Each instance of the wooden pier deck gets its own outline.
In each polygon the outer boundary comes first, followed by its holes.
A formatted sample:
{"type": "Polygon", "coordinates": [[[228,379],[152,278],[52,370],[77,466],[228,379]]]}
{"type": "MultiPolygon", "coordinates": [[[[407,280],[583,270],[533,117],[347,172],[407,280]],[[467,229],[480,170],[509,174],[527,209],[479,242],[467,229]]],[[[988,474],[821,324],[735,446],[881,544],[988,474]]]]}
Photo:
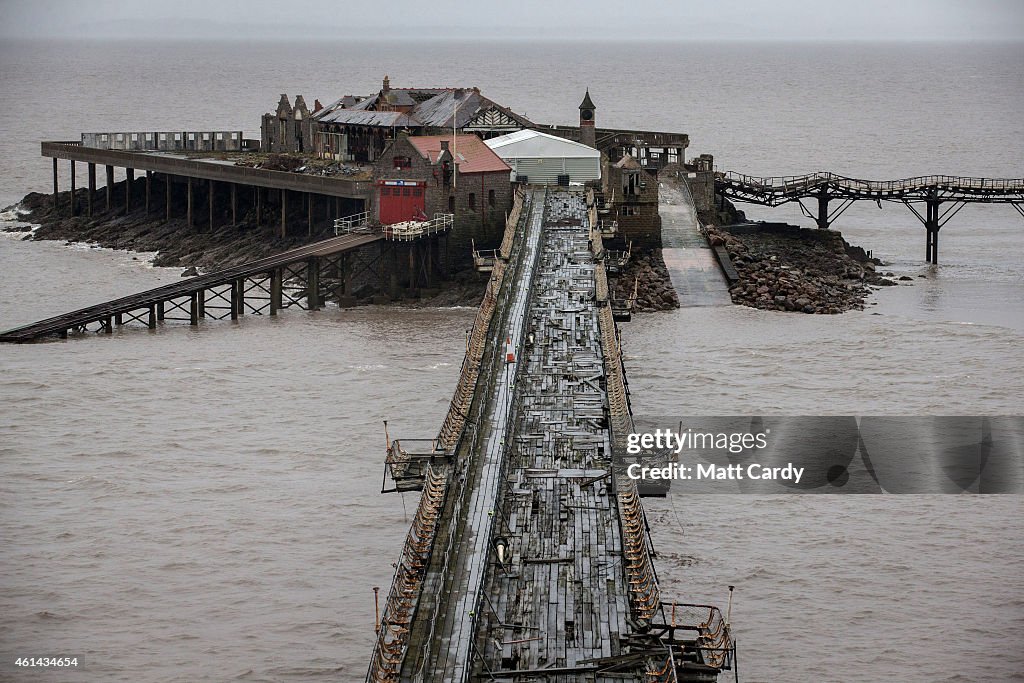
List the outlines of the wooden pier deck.
{"type": "MultiPolygon", "coordinates": [[[[585,196],[580,190],[537,190],[514,210],[490,283],[474,334],[487,329],[480,342],[470,341],[463,377],[469,369],[474,380],[468,406],[462,379],[452,407],[466,419],[454,442],[443,428],[422,475],[426,510],[418,510],[386,605],[367,681],[469,681],[712,681],[734,661],[730,631],[717,608],[662,602],[636,485],[615,475],[612,456],[617,429],[630,427],[628,396],[604,269],[600,232],[591,228],[585,196]]],[[[408,472],[409,460],[402,460],[393,448],[388,453],[393,472],[408,472]]]]}
{"type": "Polygon", "coordinates": [[[291,306],[314,310],[322,305],[321,276],[332,269],[339,275],[342,267],[337,256],[386,238],[382,232],[349,234],[321,241],[248,263],[191,278],[25,325],[0,333],[0,342],[23,343],[54,336],[65,339],[71,332],[92,332],[111,333],[115,327],[136,322],[153,330],[160,321],[171,320],[186,321],[195,326],[203,318],[236,318],[247,313],[276,315],[279,309],[291,306]]]}

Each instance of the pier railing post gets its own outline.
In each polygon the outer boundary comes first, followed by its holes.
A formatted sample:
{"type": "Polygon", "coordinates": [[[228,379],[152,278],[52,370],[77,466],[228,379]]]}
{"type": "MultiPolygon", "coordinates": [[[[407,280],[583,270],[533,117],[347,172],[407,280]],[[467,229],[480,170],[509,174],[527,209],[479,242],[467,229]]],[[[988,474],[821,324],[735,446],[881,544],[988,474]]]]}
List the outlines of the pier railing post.
{"type": "Polygon", "coordinates": [[[190,303],[190,325],[194,326],[198,325],[199,315],[198,307],[199,293],[197,292],[192,292],[190,303]]]}

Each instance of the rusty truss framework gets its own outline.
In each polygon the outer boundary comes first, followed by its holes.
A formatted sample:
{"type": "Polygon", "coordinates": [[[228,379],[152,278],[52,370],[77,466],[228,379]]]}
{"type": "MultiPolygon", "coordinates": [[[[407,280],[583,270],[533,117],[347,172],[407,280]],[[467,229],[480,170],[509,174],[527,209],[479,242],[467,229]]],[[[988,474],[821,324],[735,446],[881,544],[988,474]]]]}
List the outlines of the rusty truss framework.
{"type": "Polygon", "coordinates": [[[819,228],[826,229],[856,201],[899,202],[907,206],[926,229],[926,261],[938,264],[938,231],[968,203],[996,203],[1009,204],[1024,217],[1024,178],[1010,179],[940,175],[920,176],[896,180],[877,181],[852,178],[829,172],[821,172],[796,176],[761,177],[727,172],[715,174],[715,191],[723,203],[726,199],[769,206],[776,206],[797,201],[804,215],[815,220],[819,228]],[[810,209],[802,202],[817,199],[817,211],[810,209]],[[838,199],[839,205],[830,211],[829,204],[838,199]],[[915,206],[924,204],[924,216],[915,206]],[[943,211],[942,204],[950,204],[943,211]]]}

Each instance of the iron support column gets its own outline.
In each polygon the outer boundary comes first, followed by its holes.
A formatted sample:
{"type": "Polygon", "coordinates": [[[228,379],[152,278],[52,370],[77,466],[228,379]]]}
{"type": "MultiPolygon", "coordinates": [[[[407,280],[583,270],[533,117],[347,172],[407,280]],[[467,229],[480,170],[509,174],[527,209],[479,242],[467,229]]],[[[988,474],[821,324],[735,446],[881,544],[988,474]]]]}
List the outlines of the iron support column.
{"type": "Polygon", "coordinates": [[[125,195],[125,214],[127,215],[131,209],[131,192],[134,179],[134,169],[130,168],[126,168],[125,195]]]}
{"type": "Polygon", "coordinates": [[[816,221],[819,229],[829,229],[829,216],[828,207],[830,199],[829,195],[823,192],[817,195],[818,203],[818,215],[816,221]]]}
{"type": "Polygon", "coordinates": [[[113,202],[114,169],[112,165],[105,165],[106,177],[106,210],[110,212],[113,202]]]}
{"type": "Polygon", "coordinates": [[[192,178],[190,175],[187,180],[187,223],[190,228],[194,226],[193,205],[193,183],[192,178]]]}
{"type": "Polygon", "coordinates": [[[925,227],[926,229],[926,261],[937,265],[938,250],[939,216],[941,202],[934,200],[927,200],[926,205],[925,227]]]}
{"type": "Polygon", "coordinates": [[[286,237],[287,194],[285,189],[281,188],[280,193],[281,212],[280,219],[280,228],[279,237],[283,238],[286,237]]]}
{"type": "Polygon", "coordinates": [[[269,314],[272,316],[276,315],[278,310],[281,306],[282,298],[282,273],[281,269],[275,269],[270,272],[270,309],[269,314]]]}
{"type": "Polygon", "coordinates": [[[320,309],[320,298],[319,294],[320,286],[320,259],[315,257],[308,260],[307,265],[307,308],[311,311],[320,309]]]}
{"type": "Polygon", "coordinates": [[[96,191],[96,168],[95,163],[87,163],[88,188],[87,207],[87,212],[89,217],[93,217],[94,195],[96,191]]]}
{"type": "Polygon", "coordinates": [[[231,209],[232,225],[233,227],[237,225],[237,183],[230,183],[231,205],[231,209]]]}
{"type": "Polygon", "coordinates": [[[145,212],[148,217],[150,212],[151,202],[151,196],[152,174],[151,170],[145,170],[145,212]]]}
{"type": "Polygon", "coordinates": [[[55,210],[59,207],[58,190],[59,192],[58,179],[58,161],[56,157],[52,157],[52,170],[53,192],[53,207],[55,210]]]}
{"type": "Polygon", "coordinates": [[[75,193],[76,193],[76,164],[74,160],[70,160],[70,167],[71,172],[70,177],[70,187],[71,191],[70,196],[70,203],[71,215],[73,216],[77,215],[77,209],[75,193]]]}
{"type": "Polygon", "coordinates": [[[171,175],[166,173],[165,178],[165,221],[169,221],[171,218],[172,190],[171,175]]]}
{"type": "Polygon", "coordinates": [[[208,204],[209,224],[209,228],[212,233],[215,228],[214,221],[214,182],[212,179],[208,181],[208,204]]]}

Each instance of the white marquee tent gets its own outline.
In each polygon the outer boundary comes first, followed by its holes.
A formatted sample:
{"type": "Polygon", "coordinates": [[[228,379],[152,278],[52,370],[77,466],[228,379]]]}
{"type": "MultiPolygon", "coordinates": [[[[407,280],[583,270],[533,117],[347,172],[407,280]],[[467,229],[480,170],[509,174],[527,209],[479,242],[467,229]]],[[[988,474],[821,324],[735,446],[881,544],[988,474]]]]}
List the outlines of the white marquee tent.
{"type": "Polygon", "coordinates": [[[600,152],[586,145],[534,130],[523,130],[484,141],[488,146],[512,168],[512,180],[526,181],[532,184],[557,184],[560,176],[568,175],[570,183],[583,183],[593,180],[599,180],[601,172],[600,152]]]}

